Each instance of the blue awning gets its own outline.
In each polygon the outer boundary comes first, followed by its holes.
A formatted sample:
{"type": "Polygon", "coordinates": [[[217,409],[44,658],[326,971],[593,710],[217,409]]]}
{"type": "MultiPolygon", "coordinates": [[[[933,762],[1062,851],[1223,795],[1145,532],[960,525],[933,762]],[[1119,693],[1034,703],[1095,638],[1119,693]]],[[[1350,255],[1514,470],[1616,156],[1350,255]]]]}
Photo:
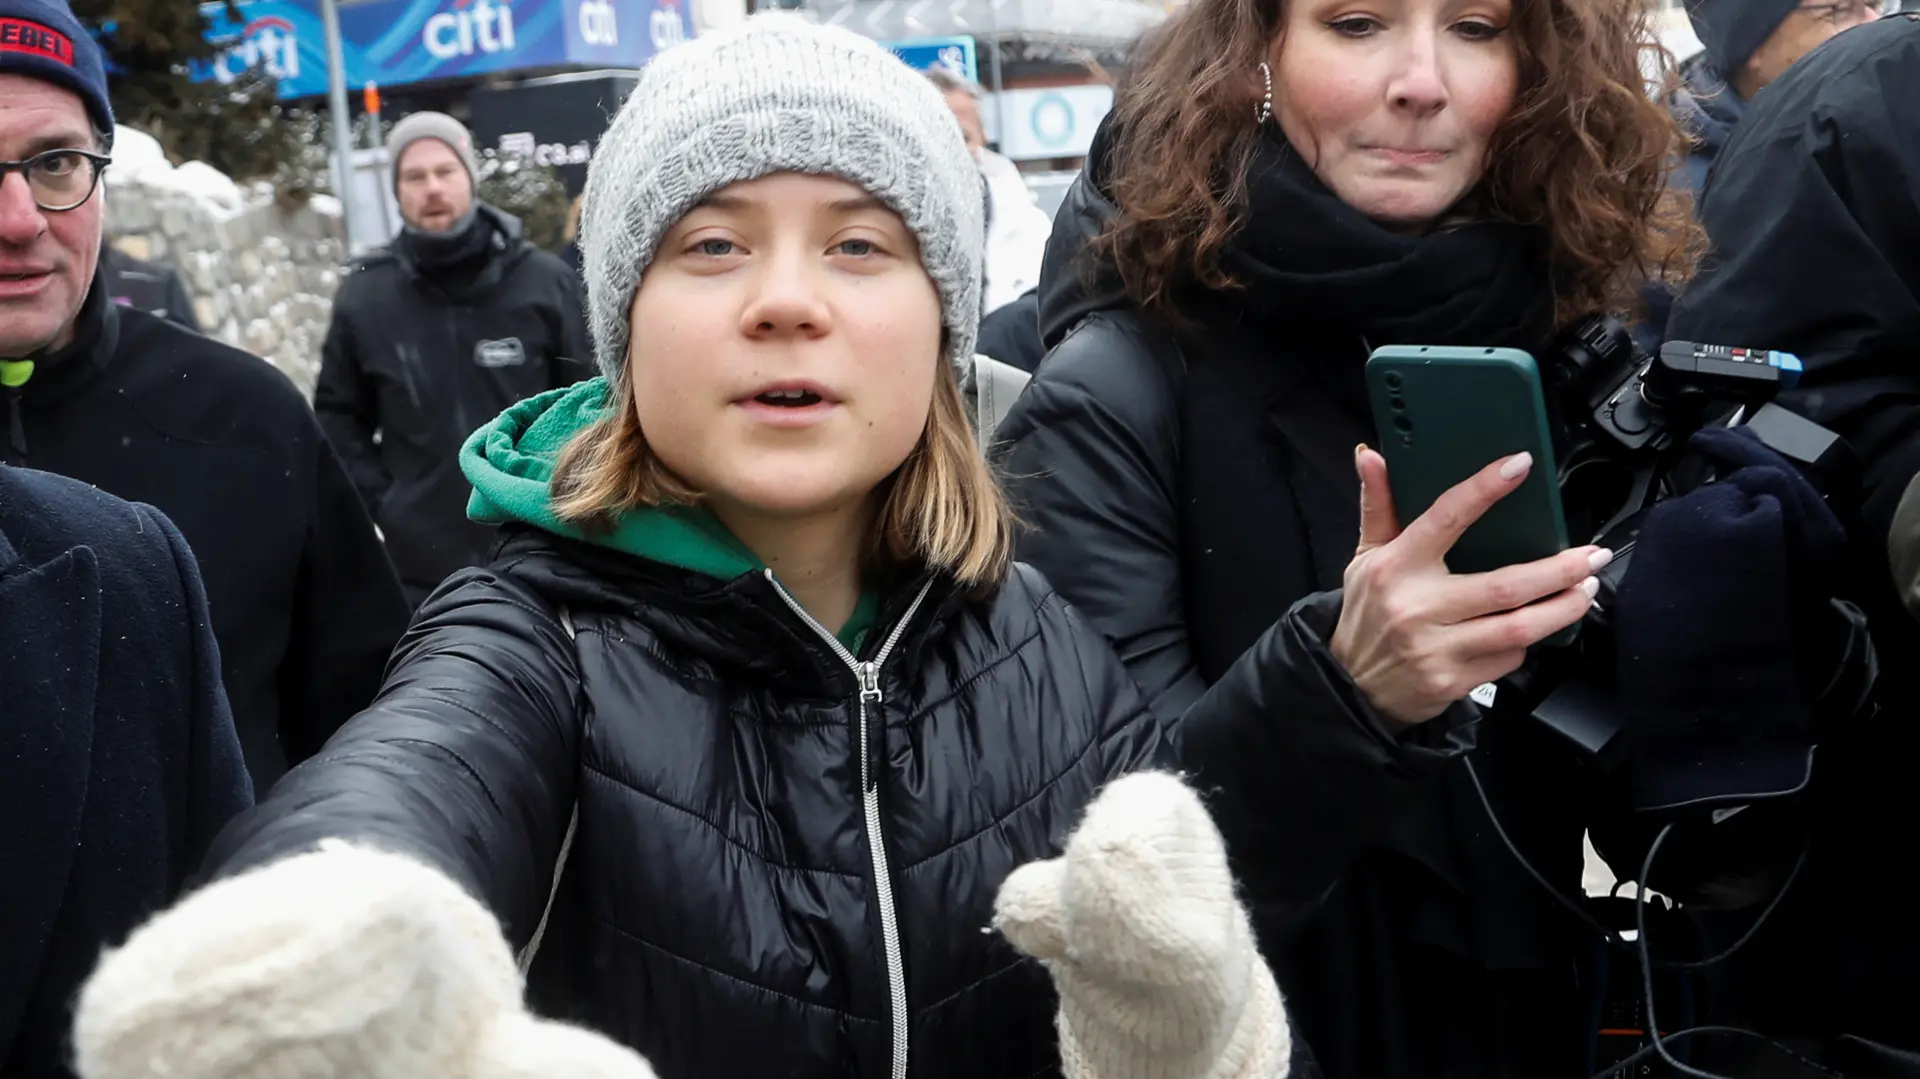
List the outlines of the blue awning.
{"type": "MultiPolygon", "coordinates": [[[[339,6],[346,83],[354,91],[372,82],[385,87],[514,71],[562,68],[638,68],[660,50],[693,36],[688,0],[369,0],[339,6]]],[[[318,0],[243,0],[236,21],[219,1],[202,5],[210,24],[209,39],[223,50],[212,62],[194,65],[195,79],[230,82],[249,67],[262,66],[277,78],[282,99],[318,96],[327,93],[327,58],[318,0]]]]}

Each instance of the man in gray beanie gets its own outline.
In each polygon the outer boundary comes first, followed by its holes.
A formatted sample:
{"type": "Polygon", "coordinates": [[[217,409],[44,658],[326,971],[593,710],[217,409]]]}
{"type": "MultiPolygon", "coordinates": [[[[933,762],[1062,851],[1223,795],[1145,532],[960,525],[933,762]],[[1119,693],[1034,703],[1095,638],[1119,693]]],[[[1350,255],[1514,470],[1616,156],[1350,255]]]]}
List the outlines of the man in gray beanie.
{"type": "Polygon", "coordinates": [[[456,463],[458,448],[471,430],[517,401],[587,376],[589,351],[578,278],[563,262],[524,239],[519,220],[477,199],[478,164],[472,137],[463,124],[442,113],[421,111],[399,121],[388,139],[394,187],[405,225],[388,250],[359,263],[336,297],[314,407],[378,524],[410,600],[416,607],[449,572],[483,560],[494,530],[470,522],[464,513],[467,488],[456,463]]]}
{"type": "Polygon", "coordinates": [[[1746,112],[1752,98],[1808,52],[1841,31],[1874,19],[1880,12],[1880,0],[1687,0],[1687,14],[1704,50],[1680,67],[1684,87],[1669,103],[1675,117],[1696,141],[1684,179],[1696,197],[1703,190],[1711,165],[1746,112]]]}

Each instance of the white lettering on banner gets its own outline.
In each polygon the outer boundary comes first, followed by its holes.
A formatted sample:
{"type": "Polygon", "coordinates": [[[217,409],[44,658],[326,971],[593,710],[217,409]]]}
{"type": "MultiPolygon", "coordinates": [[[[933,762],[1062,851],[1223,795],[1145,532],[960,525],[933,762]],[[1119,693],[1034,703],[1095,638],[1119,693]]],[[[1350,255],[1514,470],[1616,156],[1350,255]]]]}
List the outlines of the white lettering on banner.
{"type": "Polygon", "coordinates": [[[611,0],[583,0],[579,7],[578,24],[581,40],[588,45],[606,47],[619,45],[617,12],[611,0]]]}
{"type": "Polygon", "coordinates": [[[422,43],[429,53],[440,60],[473,55],[476,51],[488,54],[511,51],[515,46],[512,9],[502,0],[472,0],[470,8],[467,0],[456,0],[456,10],[438,12],[428,19],[422,31],[422,43]]]}
{"type": "Polygon", "coordinates": [[[260,64],[276,79],[291,80],[299,77],[298,39],[292,25],[284,19],[276,16],[269,16],[246,24],[240,43],[218,55],[212,63],[212,73],[220,84],[230,84],[246,70],[260,64]]]}
{"type": "Polygon", "coordinates": [[[685,28],[677,3],[673,0],[663,0],[650,16],[650,36],[656,51],[664,51],[683,42],[685,38],[685,28]]]}
{"type": "Polygon", "coordinates": [[[587,164],[591,158],[593,147],[590,142],[582,141],[570,145],[561,143],[540,143],[534,134],[528,131],[502,135],[497,144],[501,153],[529,160],[536,165],[557,167],[587,164]]]}

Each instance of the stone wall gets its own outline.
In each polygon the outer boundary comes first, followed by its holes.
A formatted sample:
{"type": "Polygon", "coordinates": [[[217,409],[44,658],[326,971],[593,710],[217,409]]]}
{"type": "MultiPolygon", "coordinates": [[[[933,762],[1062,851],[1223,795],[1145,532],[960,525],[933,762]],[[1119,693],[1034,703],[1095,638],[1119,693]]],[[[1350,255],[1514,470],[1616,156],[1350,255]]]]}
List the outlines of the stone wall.
{"type": "Polygon", "coordinates": [[[280,207],[266,187],[240,188],[212,169],[196,162],[173,168],[148,137],[122,127],[116,135],[114,168],[108,170],[107,229],[111,242],[128,256],[172,265],[184,278],[204,332],[274,363],[311,397],[334,294],[347,256],[339,205],[326,197],[294,210],[280,207]]]}

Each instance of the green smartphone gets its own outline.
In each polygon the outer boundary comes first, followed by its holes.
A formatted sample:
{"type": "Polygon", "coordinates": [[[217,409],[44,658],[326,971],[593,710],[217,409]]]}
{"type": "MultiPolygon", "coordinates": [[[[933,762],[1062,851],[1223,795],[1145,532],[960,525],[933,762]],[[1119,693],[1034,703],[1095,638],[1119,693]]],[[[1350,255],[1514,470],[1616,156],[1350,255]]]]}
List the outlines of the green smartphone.
{"type": "Polygon", "coordinates": [[[1516,349],[1388,345],[1372,352],[1365,370],[1381,451],[1387,462],[1396,513],[1404,526],[1426,511],[1441,494],[1498,460],[1523,451],[1532,453],[1534,464],[1525,480],[1467,529],[1445,558],[1454,573],[1478,573],[1552,556],[1569,547],[1541,376],[1533,356],[1516,349]]]}

